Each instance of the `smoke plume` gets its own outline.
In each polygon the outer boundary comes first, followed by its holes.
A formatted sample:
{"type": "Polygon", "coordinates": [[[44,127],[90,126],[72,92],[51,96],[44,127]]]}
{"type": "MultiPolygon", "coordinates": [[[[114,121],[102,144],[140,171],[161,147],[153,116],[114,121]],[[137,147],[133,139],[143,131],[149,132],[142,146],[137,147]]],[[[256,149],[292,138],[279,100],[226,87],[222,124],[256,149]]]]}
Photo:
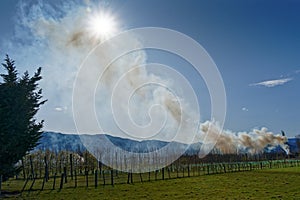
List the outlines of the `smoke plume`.
{"type": "Polygon", "coordinates": [[[213,122],[207,121],[201,125],[201,131],[207,135],[207,141],[216,141],[215,148],[219,150],[222,154],[234,154],[245,153],[256,154],[261,153],[267,148],[271,149],[280,146],[288,155],[289,149],[288,145],[286,145],[287,139],[285,136],[281,136],[280,134],[274,135],[274,133],[268,131],[268,129],[264,127],[260,129],[254,129],[250,132],[240,132],[236,133],[226,130],[221,130],[217,124],[213,122]]]}
{"type": "MultiPolygon", "coordinates": [[[[105,50],[96,47],[109,38],[98,37],[90,31],[89,21],[95,14],[103,12],[110,12],[107,6],[102,7],[93,3],[93,1],[67,1],[59,5],[49,2],[20,1],[18,8],[18,18],[16,24],[16,34],[12,40],[8,41],[6,45],[12,51],[16,51],[11,55],[19,62],[28,66],[43,66],[43,80],[41,84],[44,96],[48,99],[48,103],[40,110],[39,117],[45,119],[45,129],[49,130],[73,133],[77,131],[73,121],[72,104],[72,97],[75,79],[77,83],[76,87],[80,87],[83,91],[90,90],[90,85],[97,82],[95,92],[85,96],[78,95],[74,98],[79,102],[76,109],[80,111],[80,121],[82,125],[79,132],[92,134],[103,133],[124,137],[129,137],[139,140],[145,138],[169,141],[174,140],[190,143],[194,140],[195,127],[199,121],[199,114],[194,111],[197,106],[184,97],[184,92],[170,79],[163,78],[156,73],[156,66],[148,66],[146,51],[142,49],[143,44],[136,35],[128,35],[121,41],[116,41],[107,45],[105,50]],[[93,105],[101,127],[91,125],[89,116],[85,114],[88,104],[93,105]],[[138,50],[115,58],[115,52],[134,48],[141,48],[138,50]],[[113,110],[119,113],[112,113],[111,106],[113,99],[117,100],[113,110]],[[82,76],[78,76],[80,69],[88,65],[88,70],[80,72],[82,76]],[[17,51],[11,48],[17,44],[20,45],[17,51]],[[130,131],[137,132],[138,129],[139,134],[130,135],[130,131]],[[109,61],[114,61],[108,66],[103,65],[109,61]],[[120,121],[116,122],[115,117],[119,117],[120,121]]],[[[119,33],[123,29],[119,27],[119,33]]]]}
{"type": "MultiPolygon", "coordinates": [[[[201,123],[201,130],[197,130],[200,120],[197,102],[186,98],[185,90],[181,90],[184,81],[174,81],[164,78],[157,73],[157,67],[161,70],[162,66],[151,66],[147,65],[147,54],[145,50],[138,50],[116,58],[114,53],[123,49],[143,48],[143,44],[136,35],[128,35],[125,39],[107,45],[105,50],[95,48],[107,38],[95,37],[95,34],[91,34],[87,26],[89,18],[99,10],[99,6],[93,6],[93,1],[85,1],[79,2],[74,0],[58,4],[42,1],[20,1],[18,8],[18,14],[14,37],[4,45],[10,55],[24,66],[43,66],[43,79],[41,83],[44,95],[49,101],[41,110],[39,117],[46,120],[45,129],[73,133],[77,131],[73,120],[72,109],[72,96],[74,83],[77,77],[77,86],[84,92],[91,89],[88,85],[97,82],[95,93],[86,96],[79,93],[74,97],[78,102],[79,117],[81,122],[80,133],[104,133],[124,137],[130,137],[134,139],[158,139],[168,141],[174,140],[186,143],[202,142],[206,145],[214,145],[223,153],[237,153],[242,152],[257,153],[268,147],[281,146],[288,152],[285,142],[286,138],[269,132],[264,128],[250,132],[235,133],[222,130],[212,122],[201,123]],[[91,118],[85,114],[88,104],[94,109],[102,129],[97,126],[91,126],[91,118]],[[111,107],[113,102],[114,110],[118,110],[117,117],[121,120],[116,123],[111,107]],[[82,76],[78,77],[78,73],[82,66],[88,66],[88,70],[80,72],[82,76]],[[139,135],[130,135],[131,132],[139,131],[139,135]],[[103,65],[110,60],[114,61],[108,66],[103,65]],[[194,139],[196,133],[198,140],[194,139]]],[[[165,69],[170,74],[171,70],[165,69]]],[[[121,33],[122,28],[118,27],[121,33]]]]}

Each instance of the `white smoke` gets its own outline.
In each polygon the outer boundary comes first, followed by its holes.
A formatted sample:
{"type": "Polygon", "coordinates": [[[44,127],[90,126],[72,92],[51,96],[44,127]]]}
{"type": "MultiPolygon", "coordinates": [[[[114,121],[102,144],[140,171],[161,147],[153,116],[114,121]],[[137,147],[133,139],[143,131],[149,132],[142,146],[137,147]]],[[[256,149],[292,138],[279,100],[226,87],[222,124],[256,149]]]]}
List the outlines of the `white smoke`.
{"type": "MultiPolygon", "coordinates": [[[[147,63],[147,56],[145,50],[139,50],[123,56],[116,60],[107,68],[102,64],[112,59],[115,51],[120,49],[144,47],[142,43],[135,35],[129,35],[125,40],[109,45],[105,51],[96,49],[84,65],[90,65],[89,70],[83,72],[85,78],[79,81],[81,87],[88,86],[90,82],[95,82],[99,76],[93,76],[106,69],[96,89],[96,114],[104,132],[120,136],[129,137],[115,124],[111,111],[111,101],[105,97],[113,97],[119,101],[114,108],[121,111],[119,116],[124,119],[124,124],[117,124],[128,130],[132,130],[130,123],[137,127],[146,127],[145,131],[131,137],[135,139],[151,138],[169,141],[175,138],[182,142],[197,142],[216,143],[216,147],[223,153],[246,152],[255,153],[260,152],[266,147],[279,145],[288,151],[285,145],[286,138],[269,132],[264,128],[247,133],[233,133],[229,131],[223,131],[211,122],[205,122],[198,133],[199,141],[194,140],[193,135],[195,125],[199,124],[200,116],[195,110],[196,105],[184,98],[184,92],[172,81],[150,72],[145,64],[147,63]],[[144,82],[160,83],[161,85],[149,84],[144,87],[139,88],[144,82]],[[179,129],[181,137],[176,138],[179,129]],[[113,93],[114,88],[119,92],[113,93]],[[135,90],[133,95],[129,92],[135,90]],[[130,97],[130,101],[125,97],[130,97]],[[126,119],[131,121],[127,123],[126,119]]],[[[46,125],[45,129],[66,132],[76,132],[72,116],[72,94],[74,81],[81,65],[91,50],[103,41],[88,31],[87,26],[90,15],[95,11],[91,1],[86,0],[85,3],[67,2],[56,5],[40,1],[34,3],[21,1],[19,5],[19,20],[16,26],[16,34],[14,39],[6,44],[9,54],[21,64],[27,66],[42,66],[44,78],[41,84],[44,96],[49,100],[41,111],[40,118],[45,119],[46,125]]],[[[82,110],[80,119],[85,126],[81,129],[81,133],[99,133],[99,128],[90,126],[90,117],[85,115],[85,106],[92,103],[93,96],[88,96],[80,105],[82,110]]]]}
{"type": "Polygon", "coordinates": [[[274,135],[274,133],[268,131],[268,129],[264,127],[260,129],[254,129],[250,132],[239,132],[235,133],[231,131],[225,130],[221,130],[216,122],[207,121],[201,125],[201,131],[206,134],[208,138],[207,141],[216,141],[215,148],[219,150],[222,154],[234,154],[245,153],[256,154],[261,153],[267,148],[271,149],[279,146],[289,155],[289,148],[287,144],[286,146],[287,138],[284,136],[279,135],[281,134],[274,135]]]}
{"type": "MultiPolygon", "coordinates": [[[[106,69],[99,82],[96,92],[96,113],[99,121],[102,125],[103,132],[114,135],[128,137],[119,127],[115,124],[111,111],[111,101],[108,97],[112,96],[119,101],[114,108],[120,111],[124,120],[128,118],[128,111],[130,115],[130,122],[138,127],[148,127],[138,135],[134,135],[135,139],[143,138],[158,139],[170,141],[176,137],[179,128],[182,136],[176,140],[189,142],[193,140],[191,134],[196,131],[192,129],[199,120],[199,116],[195,113],[183,95],[178,86],[174,86],[172,81],[165,79],[147,69],[147,56],[144,50],[135,51],[116,59],[109,67],[103,66],[108,60],[113,60],[115,50],[131,48],[142,48],[143,44],[135,35],[129,35],[122,41],[108,45],[106,50],[95,49],[94,54],[87,59],[84,65],[90,65],[88,71],[84,72],[84,79],[78,81],[81,88],[90,84],[100,77],[94,75],[106,69]],[[144,82],[159,83],[161,85],[149,84],[139,88],[144,82]],[[112,93],[118,83],[117,93],[112,93]],[[129,93],[136,89],[133,94],[129,93]],[[131,96],[130,101],[126,98],[131,96]]],[[[59,6],[53,4],[40,1],[34,3],[21,1],[19,5],[19,19],[16,29],[15,41],[11,42],[10,46],[14,45],[18,39],[25,41],[16,56],[12,55],[13,58],[27,65],[38,65],[43,67],[43,80],[41,84],[43,94],[48,100],[47,104],[41,110],[39,117],[45,119],[45,129],[66,132],[76,132],[72,117],[72,95],[74,82],[81,65],[88,55],[90,51],[103,41],[89,30],[89,20],[93,14],[99,11],[99,6],[93,6],[93,2],[89,1],[80,3],[74,2],[63,3],[59,6]]],[[[87,125],[80,130],[81,133],[100,133],[98,127],[90,126],[90,119],[84,113],[87,104],[93,104],[93,96],[86,97],[86,101],[81,101],[81,122],[87,125]]],[[[124,123],[122,127],[131,130],[129,125],[124,123]]]]}

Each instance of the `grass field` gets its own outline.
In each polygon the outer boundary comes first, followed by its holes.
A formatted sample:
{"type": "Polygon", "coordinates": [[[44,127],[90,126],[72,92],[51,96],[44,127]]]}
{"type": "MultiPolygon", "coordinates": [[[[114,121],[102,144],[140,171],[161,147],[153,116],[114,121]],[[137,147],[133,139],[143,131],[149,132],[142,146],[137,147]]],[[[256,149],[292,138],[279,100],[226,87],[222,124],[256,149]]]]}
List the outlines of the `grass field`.
{"type": "MultiPolygon", "coordinates": [[[[228,173],[224,174],[206,175],[195,177],[172,179],[147,182],[132,184],[118,184],[113,187],[108,185],[104,187],[92,188],[94,187],[87,188],[83,187],[77,188],[65,188],[61,190],[26,191],[21,195],[9,197],[17,199],[300,199],[300,167],[290,167],[288,168],[268,169],[251,171],[228,173]]],[[[16,181],[4,182],[3,189],[8,189],[17,185],[16,181]]]]}

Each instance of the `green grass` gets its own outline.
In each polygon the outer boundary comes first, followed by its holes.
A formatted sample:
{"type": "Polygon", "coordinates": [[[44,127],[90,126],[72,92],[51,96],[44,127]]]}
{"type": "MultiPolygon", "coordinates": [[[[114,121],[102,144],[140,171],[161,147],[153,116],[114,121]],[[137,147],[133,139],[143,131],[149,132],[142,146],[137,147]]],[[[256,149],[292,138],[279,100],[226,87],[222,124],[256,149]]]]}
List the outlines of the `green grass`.
{"type": "MultiPolygon", "coordinates": [[[[20,196],[10,197],[20,199],[300,199],[300,167],[291,167],[287,168],[268,169],[229,173],[225,174],[203,175],[196,177],[191,177],[147,182],[131,184],[118,184],[113,187],[108,185],[96,188],[92,187],[87,188],[83,187],[75,188],[70,187],[62,189],[61,191],[48,189],[41,191],[26,191],[20,196]]],[[[3,190],[18,187],[22,187],[23,182],[13,180],[3,184],[3,190]]]]}

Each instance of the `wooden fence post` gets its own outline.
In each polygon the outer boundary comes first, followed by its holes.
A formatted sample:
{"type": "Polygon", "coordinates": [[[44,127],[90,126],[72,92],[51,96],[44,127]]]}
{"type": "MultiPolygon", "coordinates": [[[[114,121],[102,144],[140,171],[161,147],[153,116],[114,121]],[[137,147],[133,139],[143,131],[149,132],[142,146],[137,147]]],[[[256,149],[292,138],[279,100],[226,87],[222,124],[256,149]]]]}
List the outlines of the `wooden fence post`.
{"type": "Polygon", "coordinates": [[[34,172],[32,158],[30,154],[30,159],[31,173],[32,177],[34,178],[34,172]]]}
{"type": "Polygon", "coordinates": [[[95,173],[95,188],[97,188],[98,184],[98,170],[96,170],[95,173]]]}
{"type": "Polygon", "coordinates": [[[73,156],[71,152],[70,157],[70,172],[71,180],[73,180],[73,156]]]}
{"type": "Polygon", "coordinates": [[[44,176],[46,180],[45,181],[47,182],[49,178],[49,172],[48,163],[46,157],[47,156],[44,156],[45,168],[45,175],[44,176]]]}
{"type": "Polygon", "coordinates": [[[46,176],[44,176],[42,184],[42,186],[41,190],[45,189],[44,188],[44,185],[46,180],[46,176]]]}
{"type": "Polygon", "coordinates": [[[98,161],[98,167],[101,175],[102,171],[102,162],[100,161],[98,161]]]}
{"type": "Polygon", "coordinates": [[[130,182],[130,172],[128,172],[127,183],[128,185],[130,182]]]}
{"type": "Polygon", "coordinates": [[[64,177],[64,173],[62,173],[61,176],[60,187],[60,191],[63,187],[63,183],[64,177]]]}
{"type": "Polygon", "coordinates": [[[65,183],[67,183],[67,170],[65,165],[63,168],[64,173],[63,171],[64,175],[65,183]]]}
{"type": "MultiPolygon", "coordinates": [[[[105,171],[103,169],[102,173],[103,179],[103,183],[105,187],[106,182],[105,181],[105,171]]],[[[128,178],[128,184],[129,182],[129,176],[128,178]]]]}
{"type": "Polygon", "coordinates": [[[141,183],[142,182],[143,184],[142,173],[139,173],[141,183]]]}
{"type": "Polygon", "coordinates": [[[113,174],[113,170],[111,170],[111,185],[114,186],[114,181],[113,174]]]}
{"type": "Polygon", "coordinates": [[[57,174],[55,172],[53,179],[54,177],[53,184],[53,189],[52,187],[53,191],[55,189],[56,177],[57,174]]]}
{"type": "Polygon", "coordinates": [[[43,177],[41,176],[42,174],[42,159],[40,158],[40,154],[38,158],[39,162],[39,178],[43,177]]]}
{"type": "Polygon", "coordinates": [[[86,183],[86,187],[88,187],[88,174],[87,167],[85,167],[85,171],[86,183]]]}
{"type": "Polygon", "coordinates": [[[74,173],[75,177],[75,189],[77,186],[77,171],[75,169],[74,173]]]}

